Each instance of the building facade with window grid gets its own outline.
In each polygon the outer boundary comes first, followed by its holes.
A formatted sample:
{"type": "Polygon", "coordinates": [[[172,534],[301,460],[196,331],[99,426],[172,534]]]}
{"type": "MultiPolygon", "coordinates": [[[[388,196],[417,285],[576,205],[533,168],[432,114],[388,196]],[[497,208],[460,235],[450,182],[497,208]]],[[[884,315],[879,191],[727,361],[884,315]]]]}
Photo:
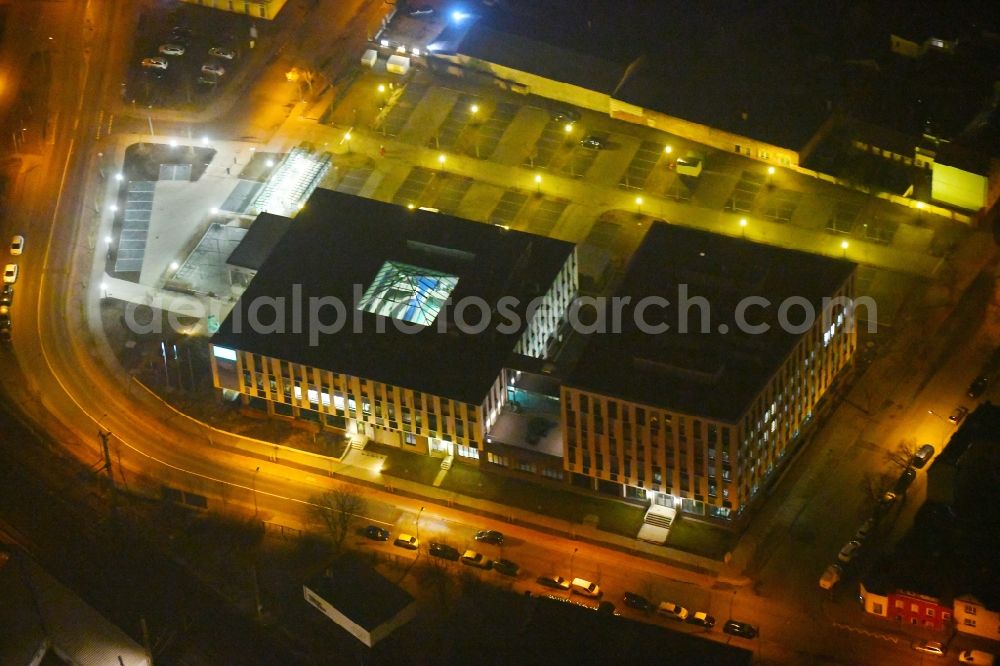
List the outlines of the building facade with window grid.
{"type": "MultiPolygon", "coordinates": [[[[227,396],[276,416],[304,420],[416,452],[478,460],[486,434],[506,403],[511,364],[527,355],[544,358],[578,286],[576,253],[573,244],[430,212],[409,209],[326,190],[317,190],[260,266],[251,283],[212,340],[213,384],[227,396]],[[338,330],[315,336],[309,322],[294,319],[321,298],[332,298],[345,305],[348,322],[338,330]],[[485,305],[467,308],[460,323],[461,303],[472,301],[485,305]],[[273,318],[258,326],[262,308],[270,311],[273,318]],[[490,327],[480,327],[480,317],[492,316],[490,327]]],[[[319,319],[328,324],[333,311],[319,319]]]]}
{"type": "MultiPolygon", "coordinates": [[[[562,386],[564,465],[578,485],[588,484],[605,492],[650,501],[708,518],[730,522],[739,517],[782,462],[826,392],[853,357],[857,338],[850,312],[836,304],[854,296],[853,264],[657,224],[653,226],[630,264],[621,292],[634,302],[657,291],[667,295],[684,285],[710,306],[708,333],[645,334],[633,325],[620,336],[593,336],[578,368],[562,386]],[[800,333],[786,333],[777,328],[776,313],[760,312],[772,329],[757,337],[718,333],[720,326],[733,326],[725,310],[736,307],[742,298],[761,295],[776,305],[791,296],[802,296],[818,310],[828,297],[831,311],[800,333]]],[[[622,318],[627,327],[630,318],[627,308],[622,318]]]]}

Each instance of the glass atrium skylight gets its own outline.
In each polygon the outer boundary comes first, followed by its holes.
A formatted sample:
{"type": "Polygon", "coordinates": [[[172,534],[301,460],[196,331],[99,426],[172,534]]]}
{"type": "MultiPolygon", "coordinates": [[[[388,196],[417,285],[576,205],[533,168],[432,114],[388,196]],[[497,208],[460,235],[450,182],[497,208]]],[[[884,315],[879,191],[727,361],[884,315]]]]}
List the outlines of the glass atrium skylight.
{"type": "Polygon", "coordinates": [[[383,264],[371,286],[367,289],[357,306],[359,310],[425,326],[431,324],[457,284],[458,277],[402,263],[388,261],[383,264]]]}

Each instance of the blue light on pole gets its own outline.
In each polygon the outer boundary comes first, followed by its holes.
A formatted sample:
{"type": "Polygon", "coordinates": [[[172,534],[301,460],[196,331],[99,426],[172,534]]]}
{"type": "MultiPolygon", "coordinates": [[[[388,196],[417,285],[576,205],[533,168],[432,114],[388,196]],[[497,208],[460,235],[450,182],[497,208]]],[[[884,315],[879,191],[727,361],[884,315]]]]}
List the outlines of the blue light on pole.
{"type": "Polygon", "coordinates": [[[470,17],[471,15],[466,12],[458,10],[454,10],[451,14],[452,21],[457,24],[470,17]]]}

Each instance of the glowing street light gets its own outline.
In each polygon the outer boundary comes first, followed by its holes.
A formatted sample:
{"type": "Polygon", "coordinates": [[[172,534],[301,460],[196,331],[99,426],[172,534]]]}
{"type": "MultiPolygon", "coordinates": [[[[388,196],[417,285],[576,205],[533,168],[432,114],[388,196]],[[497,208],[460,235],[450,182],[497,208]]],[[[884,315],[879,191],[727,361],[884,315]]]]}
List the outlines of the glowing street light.
{"type": "Polygon", "coordinates": [[[664,148],[664,153],[668,155],[672,153],[673,149],[671,145],[666,145],[664,148]]]}
{"type": "Polygon", "coordinates": [[[471,15],[465,12],[456,10],[452,12],[451,17],[452,21],[457,24],[470,17],[471,15]]]}
{"type": "Polygon", "coordinates": [[[170,147],[172,148],[176,148],[178,144],[176,140],[171,139],[169,142],[170,147]]]}
{"type": "Polygon", "coordinates": [[[109,210],[113,213],[118,211],[118,206],[114,204],[112,204],[109,206],[109,210]]]}
{"type": "Polygon", "coordinates": [[[385,85],[380,83],[377,87],[377,89],[379,93],[383,93],[387,90],[385,85]]]}
{"type": "Polygon", "coordinates": [[[107,244],[111,244],[113,242],[113,238],[109,235],[104,237],[104,239],[107,244]]]}
{"type": "Polygon", "coordinates": [[[267,159],[265,163],[266,167],[270,168],[274,167],[275,163],[273,159],[267,159]]]}
{"type": "Polygon", "coordinates": [[[767,172],[769,176],[773,176],[774,172],[775,174],[775,169],[772,165],[767,168],[767,172]]]}
{"type": "Polygon", "coordinates": [[[847,250],[849,246],[849,244],[847,240],[843,240],[840,245],[841,248],[843,252],[843,256],[846,257],[847,250]]]}
{"type": "Polygon", "coordinates": [[[635,198],[636,209],[637,207],[637,213],[642,213],[641,208],[643,203],[643,199],[640,195],[635,198]]]}
{"type": "Polygon", "coordinates": [[[474,115],[478,113],[479,109],[479,105],[474,103],[470,105],[470,113],[474,115]]]}
{"type": "Polygon", "coordinates": [[[344,134],[343,140],[347,143],[347,152],[350,153],[351,151],[351,144],[350,144],[352,136],[350,131],[349,131],[344,134]]]}
{"type": "Polygon", "coordinates": [[[209,145],[209,137],[207,136],[202,136],[201,140],[201,144],[205,146],[209,145]]]}
{"type": "Polygon", "coordinates": [[[172,261],[170,264],[170,270],[176,271],[179,267],[179,263],[176,261],[172,261]]]}
{"type": "Polygon", "coordinates": [[[746,218],[741,218],[739,222],[739,224],[741,228],[742,234],[742,236],[745,240],[746,236],[746,228],[748,223],[746,218]]]}
{"type": "Polygon", "coordinates": [[[571,133],[573,130],[573,123],[567,122],[564,126],[564,130],[567,135],[571,133]]]}
{"type": "Polygon", "coordinates": [[[534,181],[536,185],[536,190],[537,194],[541,194],[541,186],[542,178],[540,174],[536,174],[534,177],[534,181]]]}
{"type": "Polygon", "coordinates": [[[210,214],[214,216],[219,214],[219,209],[216,207],[212,207],[210,210],[210,214]]]}
{"type": "Polygon", "coordinates": [[[124,180],[124,176],[123,174],[119,172],[120,173],[116,173],[114,177],[116,181],[120,182],[124,180]]]}
{"type": "Polygon", "coordinates": [[[442,169],[446,161],[446,157],[443,153],[438,156],[437,160],[442,169]]]}

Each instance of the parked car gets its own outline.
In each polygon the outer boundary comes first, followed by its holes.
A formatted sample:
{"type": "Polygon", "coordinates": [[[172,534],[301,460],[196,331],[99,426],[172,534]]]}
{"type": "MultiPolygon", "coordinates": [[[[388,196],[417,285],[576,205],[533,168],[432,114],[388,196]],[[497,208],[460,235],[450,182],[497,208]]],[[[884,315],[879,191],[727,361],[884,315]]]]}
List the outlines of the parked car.
{"type": "Polygon", "coordinates": [[[0,305],[5,306],[11,306],[14,293],[13,286],[9,284],[4,284],[2,291],[0,294],[0,305]]]}
{"type": "Polygon", "coordinates": [[[898,495],[905,493],[905,492],[912,483],[916,476],[916,470],[912,468],[906,468],[903,472],[894,486],[893,491],[898,495]]]}
{"type": "Polygon", "coordinates": [[[365,529],[365,536],[371,540],[380,541],[387,541],[391,533],[386,529],[373,525],[368,525],[365,529]]]}
{"type": "Polygon", "coordinates": [[[563,577],[550,575],[545,575],[537,578],[536,581],[539,584],[550,588],[564,590],[568,590],[570,586],[570,582],[563,577]]]}
{"type": "Polygon", "coordinates": [[[180,56],[184,55],[186,49],[183,45],[171,43],[167,44],[159,45],[158,52],[161,54],[171,56],[180,56]]]}
{"type": "Polygon", "coordinates": [[[616,610],[615,606],[611,601],[604,601],[600,602],[596,610],[599,613],[607,615],[621,615],[616,610]]]}
{"type": "Polygon", "coordinates": [[[866,520],[858,529],[855,535],[855,541],[862,542],[868,537],[874,528],[876,523],[875,519],[873,517],[866,520]]]}
{"type": "Polygon", "coordinates": [[[685,608],[675,603],[663,601],[657,606],[657,614],[662,615],[674,620],[682,621],[686,620],[689,615],[689,611],[685,608]]]}
{"type": "Polygon", "coordinates": [[[18,264],[6,264],[4,271],[3,282],[6,284],[12,284],[16,282],[19,272],[18,264]]]}
{"type": "Polygon", "coordinates": [[[0,306],[0,330],[11,330],[12,323],[8,308],[4,306],[0,306]]]}
{"type": "Polygon", "coordinates": [[[504,537],[501,532],[494,530],[481,530],[475,534],[474,538],[478,541],[495,545],[503,545],[504,541],[504,537]]]}
{"type": "Polygon", "coordinates": [[[603,149],[606,144],[602,139],[591,134],[580,141],[580,145],[586,148],[598,150],[603,149]]]}
{"type": "Polygon", "coordinates": [[[435,10],[432,6],[426,5],[414,6],[407,11],[407,15],[411,17],[425,17],[435,15],[435,10]]]}
{"type": "Polygon", "coordinates": [[[930,444],[924,444],[916,451],[911,460],[910,465],[915,468],[919,469],[924,467],[927,463],[935,454],[935,448],[930,444]]]}
{"type": "Polygon", "coordinates": [[[461,556],[461,562],[463,564],[483,569],[490,569],[492,565],[491,561],[485,558],[482,554],[468,548],[461,556]]]}
{"type": "Polygon", "coordinates": [[[551,120],[558,123],[574,123],[580,121],[580,114],[576,110],[567,108],[560,108],[552,111],[551,120]]]}
{"type": "Polygon", "coordinates": [[[832,564],[827,567],[819,580],[819,585],[822,589],[829,590],[833,588],[839,581],[843,572],[842,568],[836,564],[832,564]]]}
{"type": "Polygon", "coordinates": [[[884,509],[888,508],[894,503],[897,498],[896,492],[891,491],[886,491],[879,500],[879,506],[884,509]]]}
{"type": "Polygon", "coordinates": [[[995,663],[995,659],[994,655],[979,650],[971,649],[961,651],[959,657],[959,661],[963,663],[980,664],[991,666],[995,663]]]}
{"type": "Polygon", "coordinates": [[[205,63],[201,68],[202,73],[214,76],[221,77],[225,74],[225,69],[220,65],[215,64],[211,63],[205,63]]]}
{"type": "Polygon", "coordinates": [[[961,422],[965,417],[968,413],[969,409],[963,406],[958,406],[955,410],[948,418],[950,422],[957,424],[961,422]]]}
{"type": "Polygon", "coordinates": [[[707,628],[712,628],[715,623],[715,618],[712,616],[704,612],[695,612],[687,617],[685,621],[690,624],[698,625],[707,628]]]}
{"type": "Polygon", "coordinates": [[[944,656],[946,652],[944,645],[939,641],[932,641],[923,640],[912,643],[912,648],[917,651],[932,656],[944,656]]]}
{"type": "Polygon", "coordinates": [[[228,60],[234,60],[236,55],[232,49],[217,47],[213,47],[208,50],[208,54],[211,56],[221,58],[228,60]]]}
{"type": "Polygon", "coordinates": [[[730,619],[723,625],[723,632],[727,634],[738,636],[749,639],[755,638],[758,634],[758,630],[752,625],[748,623],[730,619]]]}
{"type": "Polygon", "coordinates": [[[0,329],[0,342],[9,343],[12,339],[11,332],[9,328],[0,329]]]}
{"type": "Polygon", "coordinates": [[[206,88],[210,88],[215,86],[219,83],[218,78],[212,76],[200,76],[197,80],[198,84],[206,88]]]}
{"type": "Polygon", "coordinates": [[[653,604],[643,596],[630,592],[626,592],[623,597],[623,601],[626,606],[647,612],[653,609],[653,604]]]}
{"type": "Polygon", "coordinates": [[[414,536],[404,533],[397,536],[393,543],[396,546],[411,550],[417,550],[419,546],[419,540],[414,536]]]}
{"type": "Polygon", "coordinates": [[[454,547],[444,544],[436,542],[431,542],[429,546],[429,552],[431,556],[437,557],[452,561],[456,561],[459,559],[460,555],[459,551],[454,547]]]}
{"type": "Polygon", "coordinates": [[[967,389],[968,397],[975,399],[980,397],[985,391],[989,383],[989,377],[985,375],[977,376],[967,389]]]}
{"type": "Polygon", "coordinates": [[[593,598],[598,598],[603,594],[598,584],[578,577],[573,579],[570,592],[593,598]]]}
{"type": "Polygon", "coordinates": [[[496,559],[498,560],[493,560],[492,565],[493,570],[503,575],[511,577],[516,577],[520,569],[518,565],[512,561],[505,559],[496,559]]]}
{"type": "Polygon", "coordinates": [[[853,540],[844,545],[838,554],[837,559],[841,562],[846,564],[852,561],[858,551],[861,547],[861,543],[855,540],[853,540]]]}
{"type": "Polygon", "coordinates": [[[150,69],[166,70],[168,68],[168,64],[165,58],[157,57],[152,57],[150,58],[145,58],[141,61],[141,65],[143,68],[150,69]]]}
{"type": "Polygon", "coordinates": [[[25,241],[24,236],[20,235],[16,235],[12,237],[10,245],[10,255],[17,256],[22,254],[25,241]]]}

